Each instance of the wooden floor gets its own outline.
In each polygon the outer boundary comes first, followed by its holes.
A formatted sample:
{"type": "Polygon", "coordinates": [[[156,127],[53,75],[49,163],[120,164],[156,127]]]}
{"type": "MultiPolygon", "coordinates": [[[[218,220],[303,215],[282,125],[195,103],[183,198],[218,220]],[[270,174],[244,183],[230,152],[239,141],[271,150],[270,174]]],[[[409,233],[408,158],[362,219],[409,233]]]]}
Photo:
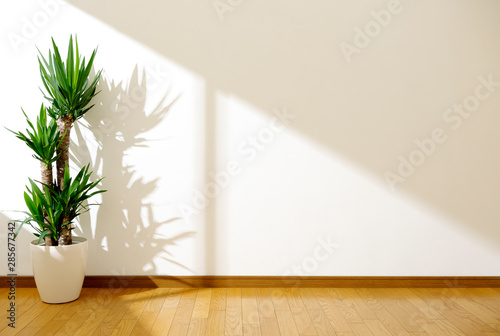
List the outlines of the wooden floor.
{"type": "MultiPolygon", "coordinates": [[[[104,335],[268,335],[272,336],[315,335],[356,335],[360,336],[381,335],[480,335],[484,336],[500,335],[500,288],[463,289],[450,288],[430,289],[401,288],[395,289],[324,288],[318,289],[243,288],[193,289],[83,289],[80,299],[66,304],[52,305],[41,302],[36,289],[18,288],[16,294],[16,329],[9,328],[5,317],[1,319],[0,335],[69,335],[73,336],[104,335]]],[[[8,306],[7,289],[0,289],[1,309],[4,317],[8,306]]]]}

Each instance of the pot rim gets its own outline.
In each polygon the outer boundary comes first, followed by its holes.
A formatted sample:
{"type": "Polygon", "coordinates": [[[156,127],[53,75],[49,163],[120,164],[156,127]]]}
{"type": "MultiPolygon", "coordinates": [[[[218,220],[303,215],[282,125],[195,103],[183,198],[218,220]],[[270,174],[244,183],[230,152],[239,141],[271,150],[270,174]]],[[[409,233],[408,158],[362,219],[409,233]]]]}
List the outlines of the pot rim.
{"type": "Polygon", "coordinates": [[[38,239],[36,239],[30,242],[30,245],[39,247],[60,248],[69,248],[74,245],[78,245],[84,243],[86,243],[88,240],[84,237],[73,236],[72,238],[73,242],[71,245],[55,246],[46,246],[44,242],[38,243],[38,239]]]}

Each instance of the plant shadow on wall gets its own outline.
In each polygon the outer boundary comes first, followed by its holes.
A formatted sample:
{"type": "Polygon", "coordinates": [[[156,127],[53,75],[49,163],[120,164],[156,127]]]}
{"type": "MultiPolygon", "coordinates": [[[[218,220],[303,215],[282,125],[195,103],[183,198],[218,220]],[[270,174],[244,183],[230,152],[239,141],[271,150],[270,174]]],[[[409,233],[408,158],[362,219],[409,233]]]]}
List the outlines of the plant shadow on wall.
{"type": "Polygon", "coordinates": [[[378,39],[348,63],[336,43],[352,42],[357,28],[376,21],[364,21],[358,14],[368,18],[375,7],[371,2],[319,1],[313,6],[304,1],[245,2],[244,6],[226,6],[222,13],[213,7],[215,3],[233,3],[237,1],[209,1],[200,6],[193,1],[153,1],[129,2],[127,7],[94,0],[82,1],[72,0],[72,4],[143,45],[199,75],[216,91],[226,92],[270,115],[272,105],[286,105],[302,116],[289,126],[329,151],[334,159],[339,157],[360,168],[381,187],[381,193],[391,192],[383,173],[390,171],[400,176],[395,199],[407,194],[430,210],[452,218],[454,223],[478,235],[496,249],[500,246],[500,234],[498,202],[500,191],[498,172],[500,165],[499,137],[496,125],[500,122],[499,101],[500,46],[495,42],[496,20],[487,13],[499,11],[500,3],[490,0],[479,8],[471,3],[456,13],[469,23],[464,26],[455,21],[446,29],[434,13],[448,11],[446,4],[435,6],[405,2],[403,13],[385,29],[378,39]],[[443,129],[448,140],[425,153],[404,177],[399,171],[402,159],[407,160],[423,141],[432,139],[431,134],[437,128],[443,129]],[[487,81],[491,73],[493,82],[480,88],[481,93],[491,97],[481,102],[468,121],[460,117],[468,111],[455,111],[455,104],[474,103],[475,87],[487,81]],[[420,6],[429,6],[424,13],[429,23],[417,30],[410,22],[420,6]],[[446,40],[449,45],[443,45],[441,39],[452,33],[469,37],[465,42],[461,39],[446,40]],[[430,58],[429,49],[432,43],[443,47],[430,58]],[[479,11],[474,20],[469,20],[467,10],[479,11]],[[164,32],[181,32],[177,39],[164,32]],[[405,36],[408,46],[400,41],[398,35],[405,36]],[[186,29],[186,22],[195,22],[191,29],[186,29]]]}
{"type": "MultiPolygon", "coordinates": [[[[92,272],[116,275],[129,274],[156,274],[157,267],[156,262],[167,261],[185,269],[187,268],[175,261],[175,257],[167,249],[179,241],[193,236],[196,232],[182,232],[173,236],[167,236],[165,227],[180,219],[175,217],[160,221],[155,218],[154,205],[147,198],[157,189],[159,178],[150,180],[132,165],[127,165],[127,152],[138,147],[147,152],[150,140],[142,136],[156,127],[160,126],[178,97],[171,99],[168,91],[152,110],[146,110],[147,92],[145,72],[140,80],[137,65],[128,83],[124,89],[122,82],[116,83],[102,77],[98,88],[101,92],[92,111],[86,118],[88,124],[75,126],[74,135],[78,144],[71,149],[71,159],[79,165],[83,162],[91,161],[91,170],[105,177],[102,182],[102,188],[109,191],[103,197],[95,219],[96,223],[93,239],[89,240],[89,259],[97,261],[102,265],[115,265],[113,269],[96,269],[92,272]],[[87,148],[85,138],[88,133],[94,135],[97,149],[87,148]],[[95,157],[90,154],[96,152],[95,157]]],[[[83,228],[90,228],[90,214],[86,213],[80,220],[83,228]]]]}

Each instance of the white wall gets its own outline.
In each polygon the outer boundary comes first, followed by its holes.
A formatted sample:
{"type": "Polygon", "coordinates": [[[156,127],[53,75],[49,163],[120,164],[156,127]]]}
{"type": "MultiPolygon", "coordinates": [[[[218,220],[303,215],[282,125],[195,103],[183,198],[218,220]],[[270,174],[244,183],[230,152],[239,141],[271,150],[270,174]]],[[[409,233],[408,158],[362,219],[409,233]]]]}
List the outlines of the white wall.
{"type": "MultiPolygon", "coordinates": [[[[70,33],[77,33],[81,51],[87,55],[99,44],[96,67],[105,69],[95,107],[72,133],[73,169],[90,161],[96,174],[104,176],[102,205],[83,216],[77,233],[91,239],[88,274],[229,275],[275,275],[290,274],[362,276],[500,276],[500,135],[498,131],[500,102],[500,2],[493,0],[467,1],[300,1],[280,0],[228,1],[73,1],[68,3],[45,0],[1,3],[2,40],[0,89],[3,103],[0,124],[16,130],[25,128],[20,106],[34,119],[41,102],[35,44],[46,54],[52,35],[63,50],[70,33]],[[220,186],[214,190],[214,174],[220,186]]],[[[24,209],[22,194],[28,175],[37,179],[38,167],[27,148],[6,131],[0,131],[3,163],[0,167],[1,240],[5,246],[7,220],[21,216],[7,210],[24,209]]],[[[26,228],[18,240],[18,274],[31,274],[28,242],[33,238],[26,228]]],[[[0,274],[6,274],[6,262],[0,262],[0,274]]]]}

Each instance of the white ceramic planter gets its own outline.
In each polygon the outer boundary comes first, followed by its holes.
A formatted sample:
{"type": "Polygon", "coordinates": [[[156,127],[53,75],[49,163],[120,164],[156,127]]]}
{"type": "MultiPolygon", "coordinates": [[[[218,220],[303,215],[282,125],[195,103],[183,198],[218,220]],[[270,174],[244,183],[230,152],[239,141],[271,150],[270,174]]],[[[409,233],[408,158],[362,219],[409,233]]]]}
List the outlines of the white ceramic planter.
{"type": "Polygon", "coordinates": [[[42,300],[47,303],[63,303],[73,301],[79,297],[84,280],[87,260],[88,243],[86,239],[81,237],[73,237],[73,244],[65,246],[45,246],[45,244],[37,244],[37,240],[31,241],[31,251],[33,270],[35,280],[38,291],[42,300]]]}

